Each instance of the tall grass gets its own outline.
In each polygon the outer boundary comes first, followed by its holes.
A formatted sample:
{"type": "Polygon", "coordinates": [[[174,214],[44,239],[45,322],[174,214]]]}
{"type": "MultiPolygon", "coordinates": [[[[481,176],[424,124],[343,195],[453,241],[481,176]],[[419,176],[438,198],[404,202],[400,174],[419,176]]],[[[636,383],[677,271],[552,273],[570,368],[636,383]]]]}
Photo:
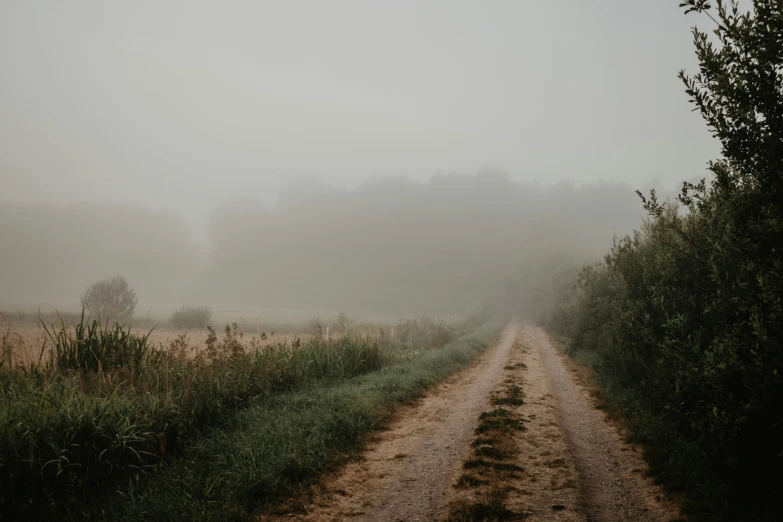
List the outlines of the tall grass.
{"type": "Polygon", "coordinates": [[[110,519],[162,521],[175,520],[247,520],[250,515],[282,496],[293,494],[303,485],[346,459],[346,454],[361,447],[363,435],[384,425],[391,412],[391,405],[420,396],[426,388],[466,364],[496,339],[500,331],[500,324],[488,324],[449,343],[439,350],[425,352],[420,357],[330,386],[321,386],[291,393],[259,396],[227,423],[212,429],[187,443],[183,457],[154,477],[145,485],[112,501],[110,519]]]}
{"type": "Polygon", "coordinates": [[[0,311],[0,368],[7,368],[12,366],[14,361],[14,353],[24,347],[24,341],[18,333],[11,331],[11,323],[6,318],[5,314],[0,311]]]}
{"type": "Polygon", "coordinates": [[[84,311],[80,319],[71,329],[61,319],[61,327],[57,330],[51,331],[42,321],[42,325],[52,342],[54,349],[50,354],[50,363],[59,371],[75,370],[82,372],[96,372],[129,365],[138,369],[150,353],[149,333],[145,335],[135,335],[121,325],[116,323],[111,328],[97,319],[91,321],[85,320],[84,311]]]}
{"type": "Polygon", "coordinates": [[[247,349],[235,329],[228,328],[221,339],[214,330],[205,347],[189,347],[186,338],[179,338],[167,351],[148,345],[147,337],[131,334],[121,327],[106,328],[83,319],[72,328],[64,326],[50,335],[54,344],[48,363],[39,367],[0,367],[0,389],[4,397],[0,406],[0,518],[54,518],[83,509],[95,493],[119,486],[125,479],[156,469],[178,453],[183,441],[207,425],[219,424],[225,416],[250,398],[375,371],[385,363],[379,347],[372,339],[349,335],[333,341],[315,338],[290,344],[263,345],[260,341],[247,349]]]}
{"type": "Polygon", "coordinates": [[[227,326],[221,334],[211,328],[204,346],[192,346],[184,333],[166,347],[150,345],[148,335],[137,335],[120,326],[106,327],[82,316],[77,324],[48,330],[52,346],[46,363],[26,367],[0,364],[0,519],[39,520],[86,516],[105,493],[145,482],[147,474],[166,467],[192,451],[188,445],[205,429],[218,429],[233,422],[237,412],[251,401],[265,400],[280,393],[318,387],[372,372],[409,358],[409,351],[381,338],[348,333],[332,340],[322,336],[282,343],[253,339],[246,344],[236,326],[227,326]]]}

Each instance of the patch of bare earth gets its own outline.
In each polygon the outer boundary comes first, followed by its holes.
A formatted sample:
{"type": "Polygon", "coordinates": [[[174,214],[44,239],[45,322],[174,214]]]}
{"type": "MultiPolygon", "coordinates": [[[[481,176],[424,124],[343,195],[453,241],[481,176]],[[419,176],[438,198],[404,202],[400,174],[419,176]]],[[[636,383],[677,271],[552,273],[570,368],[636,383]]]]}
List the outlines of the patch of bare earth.
{"type": "Polygon", "coordinates": [[[438,519],[443,513],[454,484],[461,474],[461,463],[470,453],[477,420],[489,403],[490,392],[501,379],[519,327],[510,324],[505,330],[500,341],[491,347],[467,368],[452,376],[414,404],[400,408],[389,429],[379,433],[370,443],[362,461],[348,464],[344,469],[323,481],[313,497],[313,502],[305,508],[308,513],[291,516],[293,520],[310,521],[363,520],[370,521],[430,521],[438,519]]]}

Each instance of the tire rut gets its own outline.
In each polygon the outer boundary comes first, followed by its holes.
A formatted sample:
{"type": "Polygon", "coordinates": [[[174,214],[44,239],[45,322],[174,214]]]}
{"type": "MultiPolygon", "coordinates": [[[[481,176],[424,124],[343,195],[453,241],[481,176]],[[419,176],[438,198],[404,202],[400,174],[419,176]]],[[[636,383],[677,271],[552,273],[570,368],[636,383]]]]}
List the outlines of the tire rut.
{"type": "Polygon", "coordinates": [[[619,430],[607,420],[605,413],[597,409],[587,391],[578,385],[567,368],[572,362],[564,360],[565,356],[553,347],[547,334],[538,327],[526,326],[524,331],[541,361],[548,380],[555,413],[568,444],[568,459],[576,472],[584,515],[587,520],[598,522],[633,521],[670,521],[678,518],[678,510],[674,504],[666,499],[659,487],[646,477],[646,465],[634,448],[624,442],[619,430]]]}
{"type": "Polygon", "coordinates": [[[570,371],[574,363],[556,349],[545,332],[538,327],[510,325],[504,330],[501,340],[476,359],[470,366],[449,378],[415,403],[401,407],[389,428],[372,439],[361,461],[351,463],[322,482],[305,514],[286,518],[301,521],[435,521],[448,516],[449,508],[469,493],[454,487],[463,472],[462,463],[471,456],[471,445],[480,414],[490,406],[490,400],[511,384],[520,385],[525,402],[515,408],[527,426],[513,437],[517,450],[516,460],[522,472],[506,481],[507,507],[527,520],[576,522],[671,521],[679,519],[679,510],[645,474],[646,466],[636,448],[624,442],[619,429],[596,407],[587,390],[578,384],[570,371]],[[521,366],[525,371],[504,372],[521,366]]]}

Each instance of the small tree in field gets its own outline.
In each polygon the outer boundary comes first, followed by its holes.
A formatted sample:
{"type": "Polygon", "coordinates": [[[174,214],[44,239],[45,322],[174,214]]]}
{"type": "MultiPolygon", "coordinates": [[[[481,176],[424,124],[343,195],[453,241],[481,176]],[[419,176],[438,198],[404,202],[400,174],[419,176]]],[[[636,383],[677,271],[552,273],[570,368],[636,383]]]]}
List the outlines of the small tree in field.
{"type": "Polygon", "coordinates": [[[137,302],[136,294],[123,276],[118,275],[112,278],[99,281],[90,286],[81,297],[82,307],[92,314],[96,315],[106,322],[110,320],[118,321],[128,319],[132,316],[137,302]]]}

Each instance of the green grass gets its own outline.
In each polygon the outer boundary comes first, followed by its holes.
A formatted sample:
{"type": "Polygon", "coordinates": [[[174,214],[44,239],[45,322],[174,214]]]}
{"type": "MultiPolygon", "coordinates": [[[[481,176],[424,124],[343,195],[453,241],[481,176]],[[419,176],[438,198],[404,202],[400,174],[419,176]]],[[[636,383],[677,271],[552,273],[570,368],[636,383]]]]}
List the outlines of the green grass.
{"type": "MultiPolygon", "coordinates": [[[[231,446],[240,443],[245,432],[248,447],[276,440],[279,453],[275,458],[286,459],[294,451],[306,474],[289,462],[284,484],[292,485],[314,473],[310,460],[322,461],[318,448],[333,448],[332,435],[312,431],[308,420],[327,413],[339,425],[338,436],[351,436],[353,424],[366,431],[366,412],[356,412],[347,395],[330,403],[291,402],[299,391],[327,400],[333,385],[389,367],[404,368],[426,363],[433,357],[449,369],[438,347],[455,336],[458,326],[424,319],[405,324],[407,335],[371,337],[345,332],[339,338],[327,339],[321,336],[285,343],[251,341],[247,347],[236,325],[227,327],[222,335],[211,329],[204,345],[191,347],[184,334],[166,347],[151,345],[148,336],[133,334],[124,326],[109,327],[81,317],[72,325],[62,316],[60,327],[48,329],[51,349],[39,364],[15,367],[9,355],[0,359],[0,520],[102,519],[101,508],[114,492],[133,504],[149,479],[161,471],[200,464],[202,450],[229,451],[225,458],[257,459],[231,446]],[[304,447],[296,449],[293,439],[279,443],[283,433],[297,434],[296,422],[303,422],[304,447]],[[271,430],[281,430],[267,439],[263,428],[244,432],[243,424],[256,417],[271,430]],[[220,433],[231,434],[228,440],[220,440],[220,433]]],[[[209,473],[200,486],[208,500],[228,479],[220,474],[214,483],[209,473]]],[[[13,352],[14,338],[3,333],[3,354],[13,352]]],[[[277,491],[274,481],[263,490],[277,491]]],[[[463,353],[453,348],[447,353],[463,353]]]]}
{"type": "Polygon", "coordinates": [[[344,461],[351,453],[361,449],[364,435],[383,426],[396,404],[418,397],[430,386],[466,364],[495,340],[500,332],[500,325],[488,324],[434,351],[425,352],[417,358],[330,386],[320,386],[297,392],[259,397],[224,425],[205,432],[187,444],[180,459],[173,462],[139,488],[134,488],[109,504],[113,510],[108,518],[119,520],[246,520],[249,515],[285,495],[295,494],[305,484],[344,461]]]}
{"type": "Polygon", "coordinates": [[[582,349],[573,350],[570,354],[571,358],[579,365],[589,368],[594,369],[597,367],[598,361],[598,355],[594,351],[582,349]]]}
{"type": "Polygon", "coordinates": [[[90,509],[95,500],[108,491],[125,487],[132,481],[141,483],[148,474],[176,460],[184,448],[184,444],[202,430],[225,422],[251,399],[329,383],[372,372],[406,355],[382,348],[373,338],[347,335],[335,340],[315,339],[245,349],[236,331],[228,327],[222,339],[214,331],[204,347],[189,347],[185,341],[173,343],[166,352],[148,345],[146,337],[130,334],[121,327],[106,328],[83,319],[73,327],[64,327],[50,335],[54,345],[47,363],[30,367],[0,366],[0,491],[0,519],[57,519],[90,509]]]}

